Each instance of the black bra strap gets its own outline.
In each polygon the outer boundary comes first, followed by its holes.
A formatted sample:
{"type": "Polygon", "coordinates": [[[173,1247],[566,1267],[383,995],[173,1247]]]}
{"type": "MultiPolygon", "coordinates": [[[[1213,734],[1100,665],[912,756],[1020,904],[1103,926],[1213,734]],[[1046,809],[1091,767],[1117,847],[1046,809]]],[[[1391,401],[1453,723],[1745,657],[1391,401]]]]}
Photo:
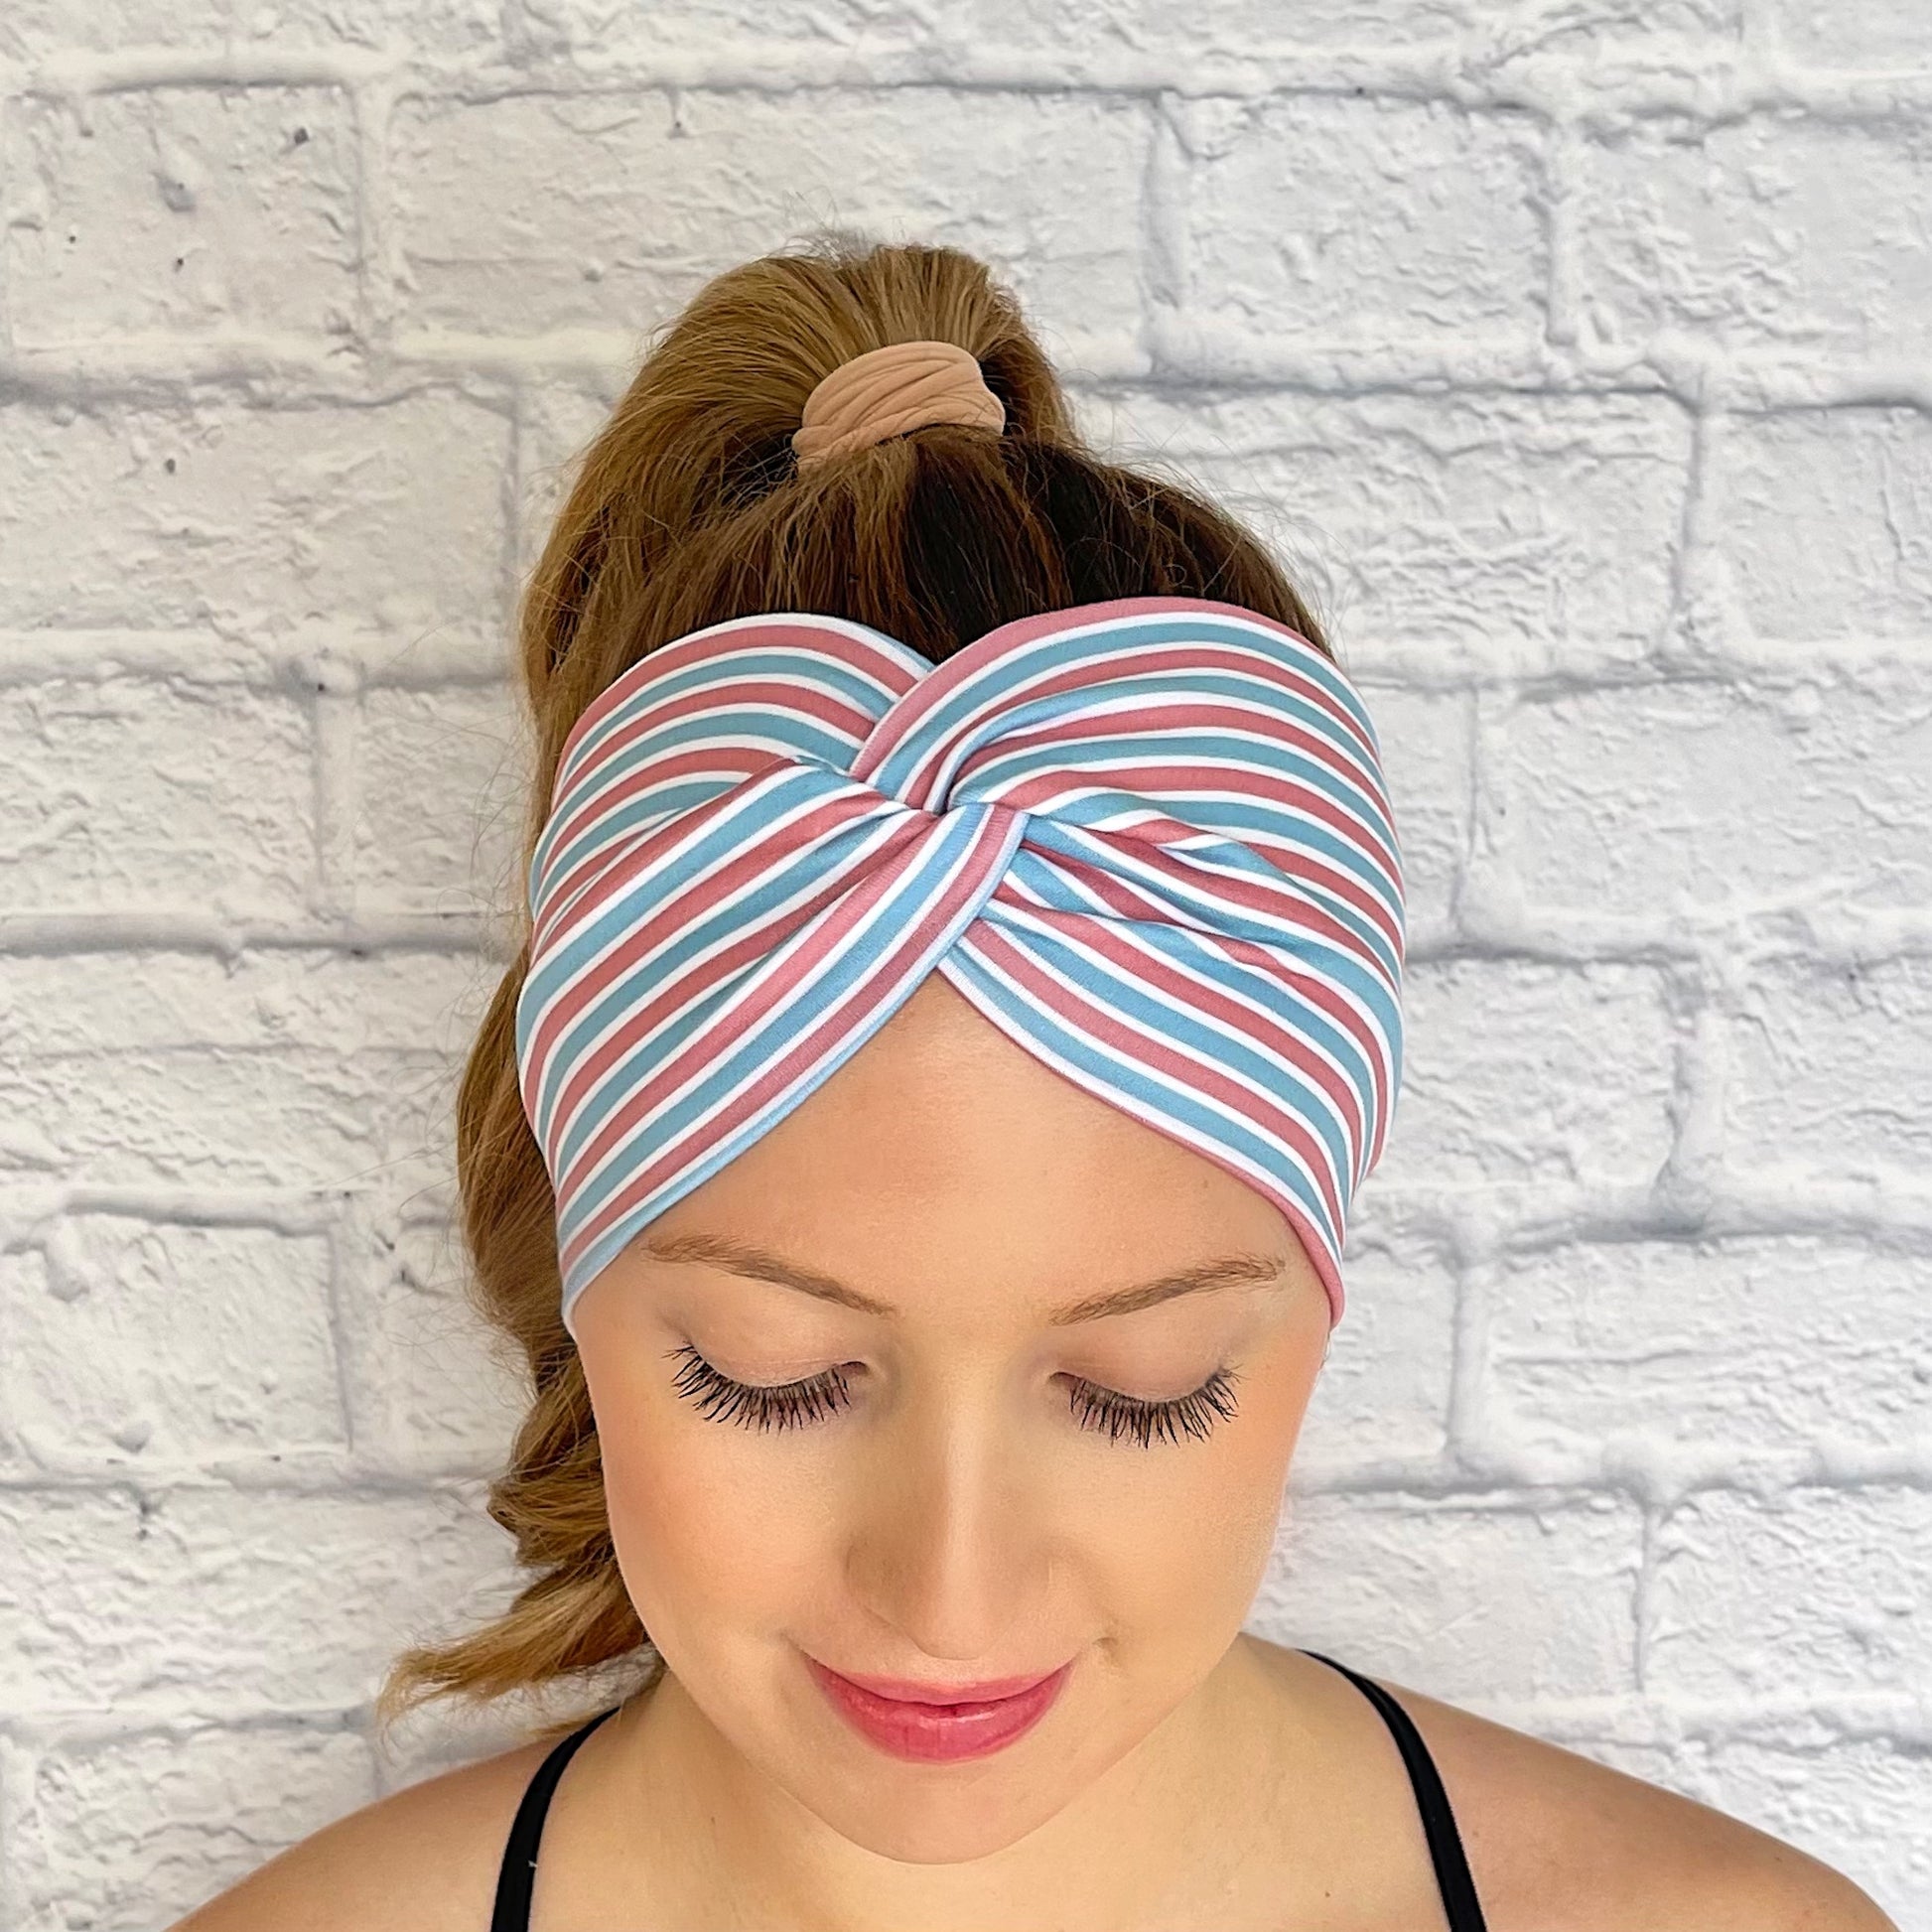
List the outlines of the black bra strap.
{"type": "Polygon", "coordinates": [[[1450,1932],[1486,1932],[1486,1924],[1449,1803],[1436,1765],[1411,1718],[1397,1701],[1372,1680],[1319,1653],[1306,1650],[1302,1653],[1330,1666],[1356,1685],[1377,1709],[1398,1744],[1413,1786],[1450,1932]]]}
{"type": "Polygon", "coordinates": [[[560,1740],[545,1757],[526,1788],[508,1836],[498,1876],[490,1932],[528,1932],[539,1847],[547,1812],[556,1786],[572,1755],[598,1725],[623,1707],[620,1705],[603,1712],[560,1740]]]}
{"type": "MultiPolygon", "coordinates": [[[[1450,1932],[1486,1932],[1486,1925],[1449,1803],[1433,1759],[1407,1712],[1376,1683],[1323,1654],[1306,1650],[1302,1653],[1329,1666],[1354,1683],[1381,1715],[1401,1751],[1415,1794],[1450,1932]]],[[[559,1741],[543,1760],[525,1790],[507,1840],[498,1880],[489,1932],[528,1932],[538,1853],[545,1819],[556,1786],[573,1754],[596,1727],[622,1708],[621,1704],[597,1716],[559,1741]]]]}

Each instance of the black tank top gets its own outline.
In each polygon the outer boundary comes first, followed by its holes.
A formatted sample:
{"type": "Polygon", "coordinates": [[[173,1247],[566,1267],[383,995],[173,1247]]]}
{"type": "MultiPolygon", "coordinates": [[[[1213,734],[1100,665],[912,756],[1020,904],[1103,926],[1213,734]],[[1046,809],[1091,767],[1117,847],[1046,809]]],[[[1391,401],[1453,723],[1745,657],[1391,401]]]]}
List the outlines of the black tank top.
{"type": "MultiPolygon", "coordinates": [[[[1445,1788],[1419,1731],[1398,1702],[1373,1681],[1319,1653],[1303,1652],[1348,1677],[1365,1695],[1388,1725],[1404,1759],[1421,1816],[1449,1932],[1485,1932],[1485,1922],[1445,1788]]],[[[554,1790],[571,1756],[596,1727],[622,1706],[602,1713],[559,1741],[533,1774],[512,1825],[501,1863],[489,1932],[528,1932],[540,1837],[554,1790]]]]}

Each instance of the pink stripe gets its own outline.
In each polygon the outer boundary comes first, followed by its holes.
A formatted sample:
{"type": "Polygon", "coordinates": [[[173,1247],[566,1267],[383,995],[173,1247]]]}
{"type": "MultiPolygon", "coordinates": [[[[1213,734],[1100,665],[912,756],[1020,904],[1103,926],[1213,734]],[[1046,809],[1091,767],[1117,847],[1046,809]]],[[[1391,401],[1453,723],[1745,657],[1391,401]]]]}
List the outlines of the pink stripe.
{"type": "MultiPolygon", "coordinates": [[[[678,897],[661,902],[550,1006],[531,1037],[527,1053],[532,1059],[548,1061],[560,1033],[618,980],[640,965],[663,943],[765,877],[773,862],[771,854],[793,852],[830,830],[870,815],[875,809],[864,797],[831,797],[780,835],[770,827],[755,842],[749,833],[746,846],[724,865],[690,884],[678,897]]],[[[719,815],[736,797],[728,792],[685,815],[613,863],[600,883],[598,901],[585,917],[598,917],[648,874],[666,843],[688,837],[704,820],[719,815]]],[[[533,943],[533,956],[555,949],[556,935],[545,931],[533,943]]]]}
{"type": "Polygon", "coordinates": [[[933,747],[905,787],[908,794],[927,800],[948,760],[988,718],[1058,695],[1091,691],[1099,703],[1085,716],[1061,717],[1028,729],[997,732],[951,768],[954,789],[986,762],[1005,758],[1012,750],[1139,737],[1143,734],[1204,724],[1223,728],[1257,742],[1294,744],[1359,784],[1370,752],[1355,721],[1311,675],[1268,658],[1258,650],[1201,644],[1127,651],[1101,662],[1084,662],[1017,690],[1004,691],[933,747]],[[1263,708],[1225,695],[1197,699],[1137,697],[1129,711],[1110,713],[1103,708],[1114,680],[1176,670],[1191,674],[1203,668],[1218,668],[1298,695],[1347,732],[1356,749],[1350,754],[1323,737],[1263,708]]]}
{"type": "Polygon", "coordinates": [[[1339,1225],[1342,1211],[1333,1185],[1330,1163],[1325,1150],[1298,1117],[1267,1106],[1216,1068],[1187,1058],[1165,1043],[1127,1028],[1115,1015],[1091,1005],[1084,996],[1052,979],[992,924],[976,920],[967,942],[1005,977],[1029,991],[1046,1009],[1105,1047],[1169,1079],[1181,1088],[1202,1092],[1302,1155],[1321,1194],[1332,1224],[1339,1225]]]}
{"type": "MultiPolygon", "coordinates": [[[[1187,978],[1163,956],[1135,946],[1115,928],[1062,915],[1035,913],[1048,924],[1066,924],[1072,943],[1108,961],[1127,980],[1168,995],[1179,1005],[1222,1023],[1253,1045],[1267,1049],[1326,1095],[1342,1120],[1351,1145],[1360,1145],[1364,1124],[1352,1084],[1304,1037],[1282,1027],[1271,1017],[1239,1003],[1221,987],[1187,978]]],[[[1351,1016],[1330,989],[1305,975],[1294,972],[1273,956],[1242,962],[1284,986],[1352,1034],[1351,1016]]],[[[1279,1112],[1251,1101],[1245,1110],[1258,1121],[1279,1112]]],[[[1209,940],[1231,955],[1235,954],[1232,942],[1209,940]]]]}
{"type": "MultiPolygon", "coordinates": [[[[1280,985],[1289,987],[1350,1038],[1370,1067],[1379,1107],[1386,1101],[1383,1079],[1384,1047],[1373,1026],[1345,997],[1314,974],[1302,970],[1274,948],[1222,934],[1196,934],[1197,940],[1280,985]]],[[[1209,992],[1177,972],[1159,953],[1134,946],[1104,924],[1023,901],[1004,880],[991,898],[995,906],[1013,906],[1021,917],[1050,926],[1064,925],[1072,942],[1103,953],[1122,968],[1124,978],[1151,980],[1166,973],[1171,989],[1183,1003],[1202,1004],[1209,992]]],[[[1077,880],[1123,918],[1168,924],[1167,907],[1139,894],[1127,880],[1082,867],[1077,880]]],[[[1273,1034],[1274,1023],[1237,1005],[1223,1005],[1220,1013],[1240,1034],[1273,1034]]],[[[1316,1055],[1304,1067],[1333,1098],[1332,1082],[1344,1078],[1316,1055]]],[[[1360,1112],[1351,1104],[1345,1108],[1355,1121],[1359,1146],[1360,1112]]],[[[1230,996],[1215,988],[1212,997],[1226,1003],[1230,996]]],[[[1292,1050],[1283,1056],[1303,1064],[1292,1050]]]]}
{"type": "MultiPolygon", "coordinates": [[[[935,830],[935,822],[919,814],[924,823],[912,820],[921,837],[895,841],[893,851],[834,901],[825,922],[806,944],[796,946],[773,973],[756,980],[757,1002],[742,998],[735,1012],[718,1020],[701,1040],[690,1042],[659,1071],[658,1087],[665,1099],[683,1085],[688,1073],[698,1073],[725,1056],[743,1035],[780,1009],[829,957],[842,948],[878,900],[890,896],[908,867],[917,861],[919,844],[935,830]]],[[[577,1167],[594,1167],[602,1154],[661,1100],[639,1094],[621,1104],[578,1158],[577,1167]]],[[[928,907],[885,958],[901,957],[910,942],[930,931],[936,912],[928,907]]],[[[934,902],[939,913],[951,913],[962,901],[960,885],[934,902]]],[[[979,861],[986,848],[983,840],[968,850],[973,861],[979,861]]]]}
{"type": "MultiPolygon", "coordinates": [[[[614,817],[625,804],[657,787],[697,772],[719,772],[732,769],[734,758],[738,760],[737,776],[717,797],[736,795],[743,781],[764,775],[775,766],[789,762],[781,755],[765,752],[752,754],[741,748],[715,747],[634,768],[630,774],[594,795],[580,799],[567,819],[559,820],[557,833],[549,848],[560,853],[598,822],[614,817]]],[[[596,846],[569,874],[544,880],[544,897],[557,906],[567,905],[583,881],[609,862],[609,843],[596,846]]],[[[717,801],[713,798],[679,813],[679,825],[686,823],[690,815],[717,801]]],[[[648,836],[655,837],[662,827],[652,827],[648,836]]]]}
{"type": "Polygon", "coordinates": [[[654,648],[621,673],[591,702],[567,736],[559,755],[557,784],[562,784],[578,746],[607,718],[654,680],[749,645],[764,647],[787,645],[818,651],[878,681],[901,698],[914,682],[909,673],[869,638],[838,627],[840,621],[831,619],[825,628],[776,621],[764,616],[748,616],[705,633],[690,633],[654,648]]]}
{"type": "Polygon", "coordinates": [[[864,714],[831,700],[821,688],[804,685],[781,686],[772,681],[740,679],[728,685],[708,687],[637,709],[572,773],[566,790],[575,798],[578,815],[601,796],[593,779],[613,763],[621,763],[630,747],[687,718],[724,713],[712,738],[630,767],[647,776],[662,763],[708,751],[715,757],[769,759],[786,756],[781,749],[746,745],[726,724],[730,712],[740,707],[808,717],[858,746],[874,722],[864,714]]]}
{"type": "MultiPolygon", "coordinates": [[[[1204,832],[1243,844],[1291,878],[1301,874],[1315,877],[1372,920],[1397,947],[1402,936],[1389,903],[1354,877],[1314,854],[1300,850],[1295,856],[1295,874],[1282,866],[1269,847],[1163,813],[1153,813],[1122,830],[1079,827],[1086,836],[1158,849],[1199,841],[1204,832]]],[[[1317,792],[1255,774],[1237,787],[1217,786],[1238,796],[1265,798],[1322,823],[1365,856],[1392,884],[1398,875],[1397,861],[1366,830],[1317,792]]],[[[1202,767],[1148,765],[1122,768],[1118,788],[1131,791],[1146,787],[1152,796],[1182,789],[1202,773],[1202,767]]],[[[997,794],[999,801],[1029,810],[1048,809],[1066,795],[1068,772],[1043,773],[997,794]]],[[[1219,874],[1211,891],[1220,891],[1219,874]]]]}
{"type": "MultiPolygon", "coordinates": [[[[649,1197],[664,1177],[696,1165],[823,1058],[896,991],[901,976],[980,890],[1005,838],[997,816],[989,818],[948,890],[928,904],[879,962],[875,973],[859,981],[753,1083],[740,1090],[702,1129],[647,1165],[577,1235],[570,1252],[582,1252],[621,1218],[628,1204],[649,1197]]],[[[756,1013],[747,1002],[714,1034],[687,1048],[651,1081],[651,1091],[629,1100],[598,1136],[598,1151],[606,1151],[683,1084],[687,1067],[697,1073],[724,1056],[751,1026],[764,1024],[844,941],[847,934],[896,880],[876,871],[858,884],[810,945],[798,949],[771,977],[759,981],[756,1013]]],[[[579,1163],[595,1166],[588,1150],[579,1163]]]]}
{"type": "Polygon", "coordinates": [[[1120,618],[1171,614],[1215,615],[1259,625],[1313,651],[1314,646],[1288,626],[1238,606],[1209,600],[1156,596],[1112,600],[1037,614],[1010,621],[976,638],[943,660],[894,707],[853,767],[853,775],[865,777],[931,709],[989,662],[998,660],[1046,635],[1073,632],[1120,618]]]}
{"type": "MultiPolygon", "coordinates": [[[[1258,728],[1254,712],[1223,698],[1139,706],[1130,714],[1062,717],[1034,728],[997,733],[962,761],[953,777],[955,788],[983,766],[1009,759],[1016,749],[1026,751],[1071,744],[1086,746],[1117,740],[1138,757],[1161,759],[1165,750],[1152,742],[1154,733],[1214,728],[1251,743],[1289,747],[1302,752],[1352,787],[1381,802],[1367,763],[1306,726],[1276,718],[1267,730],[1258,728]]],[[[1189,761],[1169,752],[1166,760],[1180,770],[1190,768],[1189,761]]],[[[1104,766],[1084,760],[1068,769],[1070,774],[1104,766]]],[[[1271,775],[1255,767],[1256,777],[1271,775]]],[[[1199,768],[1218,770],[1211,764],[1199,768]]]]}
{"type": "MultiPolygon", "coordinates": [[[[1386,907],[1348,875],[1339,874],[1306,854],[1297,873],[1279,869],[1279,885],[1219,871],[1204,879],[1200,862],[1181,852],[1171,853],[1161,834],[1197,837],[1200,829],[1177,820],[1155,819],[1129,833],[1102,833],[1083,828],[1087,837],[1131,851],[1138,867],[1172,879],[1176,896],[1204,897],[1233,904],[1262,918],[1294,924],[1367,965],[1374,965],[1357,935],[1296,887],[1302,878],[1319,879],[1352,901],[1361,894],[1360,907],[1387,935],[1399,954],[1402,940],[1386,907]]],[[[1102,893],[1132,883],[1067,855],[1053,853],[1040,856],[1102,893]]],[[[1140,907],[1164,921],[1173,917],[1173,906],[1142,898],[1140,907]]],[[[1387,974],[1373,967],[1386,982],[1387,974]]]]}

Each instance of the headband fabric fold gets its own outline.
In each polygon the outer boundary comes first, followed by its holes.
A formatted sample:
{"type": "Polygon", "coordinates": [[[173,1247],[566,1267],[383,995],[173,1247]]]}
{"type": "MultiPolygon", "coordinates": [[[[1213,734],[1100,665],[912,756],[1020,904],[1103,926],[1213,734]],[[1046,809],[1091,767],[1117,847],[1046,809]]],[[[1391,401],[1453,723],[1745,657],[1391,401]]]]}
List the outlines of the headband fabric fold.
{"type": "Polygon", "coordinates": [[[1000,625],[936,665],[882,631],[845,619],[782,612],[729,619],[655,648],[594,700],[567,740],[528,878],[533,940],[515,1020],[521,1096],[556,1191],[565,1326],[583,1290],[650,1220],[750,1146],[843,1064],[935,969],[1012,1039],[1087,1091],[1214,1161],[1273,1200],[1303,1243],[1339,1317],[1345,1221],[1353,1193],[1381,1156],[1401,1079],[1405,900],[1401,858],[1374,726],[1350,679],[1307,638],[1264,615],[1207,599],[1148,597],[1071,607],[1000,625]]]}

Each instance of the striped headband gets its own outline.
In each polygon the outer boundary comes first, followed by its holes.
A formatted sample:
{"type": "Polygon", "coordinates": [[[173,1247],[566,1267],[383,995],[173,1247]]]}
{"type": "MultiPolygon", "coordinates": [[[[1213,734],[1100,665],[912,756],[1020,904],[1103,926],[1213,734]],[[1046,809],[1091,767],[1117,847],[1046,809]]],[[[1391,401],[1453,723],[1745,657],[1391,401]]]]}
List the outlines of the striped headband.
{"type": "Polygon", "coordinates": [[[1063,609],[1002,624],[935,665],[890,635],[848,619],[784,612],[733,618],[657,647],[598,696],[567,739],[528,880],[534,933],[515,1020],[522,1099],[555,1188],[565,1326],[581,1292],[649,1221],[759,1139],[856,1052],[934,969],[1017,1043],[1087,1091],[1215,1162],[1277,1204],[1306,1248],[1338,1317],[1345,1219],[1352,1193],[1380,1157],[1400,1082],[1405,904],[1399,848],[1373,724],[1353,685],[1330,659],[1287,625],[1237,606],[1183,597],[1138,597],[1063,609]]]}

